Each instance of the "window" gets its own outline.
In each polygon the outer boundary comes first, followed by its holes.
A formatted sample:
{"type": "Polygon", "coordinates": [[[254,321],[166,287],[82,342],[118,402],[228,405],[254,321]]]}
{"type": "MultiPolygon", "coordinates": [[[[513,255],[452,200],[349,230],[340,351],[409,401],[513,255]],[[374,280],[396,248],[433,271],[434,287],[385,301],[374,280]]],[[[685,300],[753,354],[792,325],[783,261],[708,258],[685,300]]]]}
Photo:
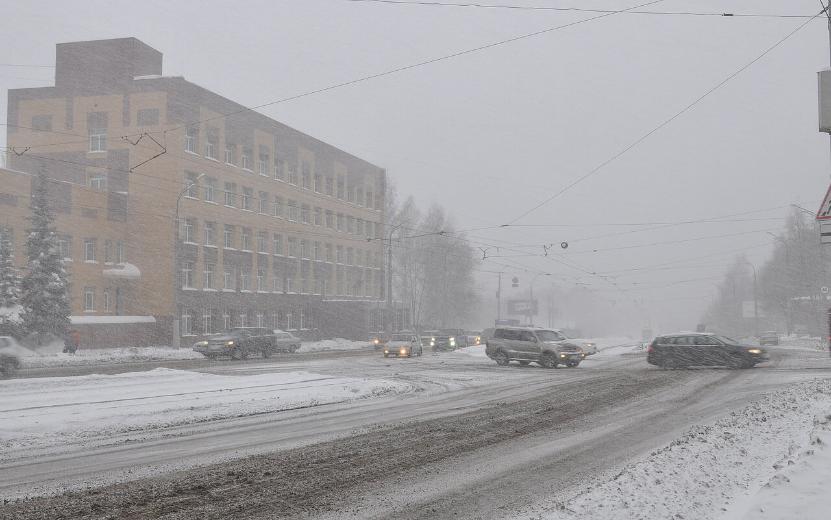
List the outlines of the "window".
{"type": "Polygon", "coordinates": [[[106,182],[107,178],[105,173],[88,173],[88,180],[87,184],[89,188],[98,191],[106,191],[106,182]]]}
{"type": "Polygon", "coordinates": [[[183,262],[182,273],[182,284],[183,288],[193,288],[193,279],[194,263],[189,261],[183,262]]]}
{"type": "Polygon", "coordinates": [[[257,239],[257,251],[261,253],[267,253],[268,251],[267,242],[268,238],[268,233],[263,231],[258,232],[257,239]]]}
{"type": "Polygon", "coordinates": [[[196,220],[192,218],[188,218],[184,220],[183,233],[183,241],[186,243],[195,243],[196,224],[196,220]]]}
{"type": "Polygon", "coordinates": [[[293,237],[289,237],[288,240],[288,256],[292,257],[296,257],[298,252],[297,251],[297,238],[293,237]]]}
{"type": "Polygon", "coordinates": [[[216,141],[209,136],[206,142],[205,147],[205,155],[206,157],[214,160],[218,159],[217,154],[217,148],[218,146],[216,141]]]}
{"type": "Polygon", "coordinates": [[[345,230],[345,225],[344,215],[339,213],[338,215],[337,213],[337,231],[342,232],[345,230]]]}
{"type": "Polygon", "coordinates": [[[113,249],[113,245],[111,240],[104,240],[104,262],[110,264],[108,263],[112,263],[113,249]]]}
{"type": "Polygon", "coordinates": [[[125,245],[123,241],[116,241],[116,264],[125,264],[125,245]]]}
{"type": "Polygon", "coordinates": [[[322,193],[323,189],[323,180],[322,175],[318,174],[314,174],[314,191],[318,193],[322,193]]]}
{"type": "Polygon", "coordinates": [[[347,224],[346,229],[349,234],[353,234],[355,231],[355,218],[352,216],[347,216],[347,224]]]}
{"type": "Polygon", "coordinates": [[[288,169],[288,181],[290,184],[297,185],[298,183],[296,167],[297,166],[293,164],[289,164],[288,169]]]}
{"type": "Polygon", "coordinates": [[[240,274],[240,285],[241,283],[240,289],[243,291],[250,291],[251,275],[249,270],[243,269],[240,274]]]}
{"type": "Polygon", "coordinates": [[[282,197],[276,196],[275,195],[273,205],[273,216],[278,217],[283,217],[283,201],[282,197]]]}
{"type": "Polygon", "coordinates": [[[362,187],[358,187],[357,189],[356,187],[356,201],[357,205],[362,206],[364,205],[364,191],[362,187]]]}
{"type": "Polygon", "coordinates": [[[206,263],[204,267],[203,289],[214,289],[214,280],[215,264],[211,263],[206,263]]]}
{"type": "Polygon", "coordinates": [[[284,169],[284,165],[283,161],[275,156],[274,165],[273,167],[274,177],[275,180],[285,180],[284,176],[285,174],[284,169]]]}
{"type": "Polygon", "coordinates": [[[235,280],[235,276],[233,268],[229,267],[225,267],[223,274],[223,289],[228,290],[234,290],[235,288],[234,284],[235,280]]]}
{"type": "Polygon", "coordinates": [[[226,145],[225,152],[225,163],[231,165],[236,165],[235,152],[235,145],[226,145]]]}
{"type": "Polygon", "coordinates": [[[296,201],[292,200],[288,200],[288,219],[291,221],[297,221],[299,216],[299,209],[296,201]]]}
{"type": "Polygon", "coordinates": [[[91,127],[89,130],[89,152],[102,152],[106,151],[106,136],[107,128],[95,128],[91,127]]]}
{"type": "Polygon", "coordinates": [[[344,257],[344,255],[343,246],[337,244],[336,249],[336,263],[343,263],[344,257]]]}
{"type": "Polygon", "coordinates": [[[304,161],[302,164],[302,187],[306,189],[311,189],[311,169],[310,164],[304,161]]]}
{"type": "Polygon", "coordinates": [[[260,146],[258,166],[259,174],[265,176],[269,176],[269,168],[268,170],[269,162],[269,155],[268,150],[265,146],[260,146]]]}
{"type": "Polygon", "coordinates": [[[269,200],[270,198],[268,193],[261,190],[258,194],[258,199],[259,213],[264,214],[269,214],[269,200]]]}
{"type": "Polygon", "coordinates": [[[334,229],[335,225],[333,212],[329,210],[327,210],[325,214],[325,224],[327,228],[334,229]]]}
{"type": "Polygon", "coordinates": [[[353,187],[348,187],[346,192],[347,194],[347,202],[351,203],[355,203],[355,188],[353,187]]]}
{"type": "Polygon", "coordinates": [[[70,235],[59,235],[57,244],[59,253],[61,257],[65,260],[70,260],[72,256],[71,248],[72,238],[70,235]]]}
{"type": "Polygon", "coordinates": [[[196,153],[197,149],[198,137],[198,129],[195,127],[190,127],[186,129],[184,141],[184,151],[192,153],[196,153]]]}
{"type": "Polygon", "coordinates": [[[256,317],[256,321],[257,325],[256,326],[261,328],[265,326],[264,314],[257,314],[256,317]]]}
{"type": "Polygon", "coordinates": [[[252,167],[252,153],[250,149],[244,148],[242,155],[242,168],[250,171],[252,167]]]}
{"type": "Polygon", "coordinates": [[[203,330],[204,334],[209,334],[213,333],[212,320],[212,315],[211,310],[206,308],[203,312],[203,330]]]}
{"type": "Polygon", "coordinates": [[[184,313],[181,317],[181,336],[189,336],[193,335],[193,328],[192,315],[188,313],[184,313]]]}
{"type": "Polygon", "coordinates": [[[354,265],[354,252],[353,248],[349,247],[346,251],[346,264],[349,265],[354,265]]]}
{"type": "Polygon", "coordinates": [[[205,222],[204,227],[204,238],[205,236],[204,244],[207,246],[216,246],[216,222],[205,222]]]}
{"type": "Polygon", "coordinates": [[[305,239],[301,239],[300,242],[300,257],[305,259],[309,258],[308,243],[309,242],[305,239]]]}
{"type": "Polygon", "coordinates": [[[239,316],[239,326],[242,327],[246,327],[247,325],[247,314],[243,313],[242,312],[239,316]]]}
{"type": "Polygon", "coordinates": [[[84,312],[95,312],[95,287],[84,287],[84,312]]]}
{"type": "Polygon", "coordinates": [[[228,330],[232,328],[230,311],[224,309],[223,314],[223,328],[224,330],[228,330]]]}
{"type": "Polygon", "coordinates": [[[333,177],[327,175],[326,180],[326,186],[325,191],[326,195],[333,196],[334,192],[334,181],[333,177]]]}
{"type": "Polygon", "coordinates": [[[137,112],[137,126],[154,126],[159,124],[159,109],[155,108],[148,108],[144,109],[139,109],[137,112]]]}
{"type": "Polygon", "coordinates": [[[361,236],[364,235],[364,220],[359,218],[357,219],[356,220],[356,234],[361,236]]]}
{"type": "Polygon", "coordinates": [[[301,207],[301,222],[305,224],[310,224],[310,206],[304,203],[301,207]]]}
{"type": "Polygon", "coordinates": [[[225,225],[224,230],[224,239],[223,244],[225,249],[230,249],[234,247],[234,225],[225,225]]]}
{"type": "Polygon", "coordinates": [[[278,234],[273,234],[273,255],[283,255],[283,248],[282,235],[278,234]]]}
{"type": "MultiPolygon", "coordinates": [[[[285,280],[285,292],[290,293],[292,293],[294,288],[293,285],[293,278],[289,276],[285,280]]],[[[290,321],[290,312],[288,315],[290,321]]]]}
{"type": "Polygon", "coordinates": [[[337,183],[337,198],[340,199],[344,199],[345,183],[344,179],[342,176],[338,176],[337,183]]]}
{"type": "Polygon", "coordinates": [[[243,187],[242,200],[242,210],[252,210],[253,188],[243,187]]]}
{"type": "Polygon", "coordinates": [[[314,260],[322,260],[321,249],[321,242],[317,241],[314,242],[313,251],[313,256],[314,260]]]}
{"type": "Polygon", "coordinates": [[[322,208],[318,207],[314,207],[314,225],[318,226],[322,226],[323,222],[323,217],[322,208]]]}
{"type": "Polygon", "coordinates": [[[110,312],[111,310],[111,294],[109,290],[104,290],[103,295],[103,307],[104,312],[110,312]]]}
{"type": "MultiPolygon", "coordinates": [[[[262,292],[267,290],[266,279],[266,273],[264,269],[258,269],[257,274],[257,290],[262,292]]],[[[261,324],[257,326],[262,326],[261,324]]]]}
{"type": "Polygon", "coordinates": [[[186,172],[185,188],[185,192],[184,196],[188,198],[196,199],[198,198],[199,184],[199,175],[193,172],[186,172]]]}
{"type": "Polygon", "coordinates": [[[225,205],[231,207],[236,207],[236,184],[227,182],[225,184],[225,205]]]}
{"type": "Polygon", "coordinates": [[[293,319],[293,313],[289,312],[287,313],[286,314],[286,330],[296,330],[292,327],[294,326],[293,319]]]}
{"type": "Polygon", "coordinates": [[[215,194],[217,183],[216,178],[210,177],[206,177],[204,184],[204,200],[207,202],[215,202],[215,194]]]}
{"type": "Polygon", "coordinates": [[[40,132],[48,132],[52,130],[52,115],[37,115],[32,117],[31,126],[33,131],[40,132]]]}
{"type": "Polygon", "coordinates": [[[326,256],[325,258],[327,262],[332,262],[333,260],[333,246],[330,242],[325,245],[326,256]]]}
{"type": "Polygon", "coordinates": [[[96,262],[96,239],[93,238],[89,239],[84,239],[84,262],[96,262]]]}
{"type": "Polygon", "coordinates": [[[366,207],[371,208],[372,208],[374,204],[373,199],[373,192],[371,191],[366,191],[366,207]]]}
{"type": "Polygon", "coordinates": [[[241,250],[246,251],[251,251],[251,230],[248,228],[242,228],[241,235],[241,250]]]}

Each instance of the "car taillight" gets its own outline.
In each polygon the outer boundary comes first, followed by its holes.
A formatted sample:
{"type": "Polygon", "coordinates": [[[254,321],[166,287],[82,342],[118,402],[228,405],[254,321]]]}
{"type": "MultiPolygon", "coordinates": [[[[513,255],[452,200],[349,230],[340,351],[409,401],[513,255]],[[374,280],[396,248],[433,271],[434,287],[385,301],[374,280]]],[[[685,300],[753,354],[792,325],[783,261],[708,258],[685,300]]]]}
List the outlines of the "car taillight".
{"type": "Polygon", "coordinates": [[[647,348],[647,353],[650,353],[654,351],[653,342],[652,344],[651,342],[647,348]]]}

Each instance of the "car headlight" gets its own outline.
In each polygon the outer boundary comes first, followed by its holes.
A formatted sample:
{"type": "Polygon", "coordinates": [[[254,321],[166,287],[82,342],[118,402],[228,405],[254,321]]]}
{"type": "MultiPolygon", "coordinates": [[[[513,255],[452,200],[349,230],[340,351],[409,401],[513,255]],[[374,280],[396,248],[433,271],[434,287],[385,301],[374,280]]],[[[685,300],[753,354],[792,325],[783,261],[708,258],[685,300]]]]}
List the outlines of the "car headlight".
{"type": "Polygon", "coordinates": [[[378,339],[374,339],[373,342],[376,346],[377,345],[379,344],[379,340],[378,339]]]}
{"type": "Polygon", "coordinates": [[[386,348],[384,351],[385,354],[388,354],[389,352],[386,348]]]}
{"type": "Polygon", "coordinates": [[[232,340],[230,341],[226,341],[225,345],[228,346],[232,346],[236,343],[232,340]]]}
{"type": "Polygon", "coordinates": [[[431,347],[435,346],[435,341],[433,340],[430,341],[430,345],[431,347]]]}
{"type": "Polygon", "coordinates": [[[407,349],[405,348],[401,348],[400,350],[400,354],[405,354],[407,353],[407,349]]]}
{"type": "Polygon", "coordinates": [[[565,358],[566,356],[566,354],[560,354],[560,355],[561,358],[565,358]]]}
{"type": "Polygon", "coordinates": [[[762,350],[761,349],[753,348],[752,349],[748,349],[747,352],[751,354],[761,354],[762,352],[762,350]]]}

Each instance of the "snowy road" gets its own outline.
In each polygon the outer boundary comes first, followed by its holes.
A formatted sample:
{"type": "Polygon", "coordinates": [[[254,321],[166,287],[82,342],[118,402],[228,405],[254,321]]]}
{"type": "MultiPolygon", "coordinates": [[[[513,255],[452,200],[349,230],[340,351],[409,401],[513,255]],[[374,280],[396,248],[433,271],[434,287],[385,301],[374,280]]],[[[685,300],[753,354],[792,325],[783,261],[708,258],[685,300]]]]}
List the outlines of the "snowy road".
{"type": "Polygon", "coordinates": [[[530,367],[498,367],[479,352],[427,355],[420,359],[385,360],[377,356],[217,365],[199,368],[221,378],[279,378],[302,372],[407,389],[391,395],[288,410],[177,424],[130,433],[119,433],[57,446],[46,443],[4,454],[0,463],[0,496],[15,497],[115,482],[127,482],[102,492],[69,494],[0,507],[0,518],[37,518],[64,510],[67,517],[162,517],[166,518],[299,516],[329,518],[515,517],[518,511],[537,511],[541,500],[564,501],[623,466],[628,461],[668,443],[688,427],[719,416],[785,384],[831,376],[831,361],[827,353],[796,349],[775,351],[770,365],[743,371],[712,369],[664,371],[647,366],[643,358],[626,348],[605,351],[576,369],[547,370],[530,367]]]}

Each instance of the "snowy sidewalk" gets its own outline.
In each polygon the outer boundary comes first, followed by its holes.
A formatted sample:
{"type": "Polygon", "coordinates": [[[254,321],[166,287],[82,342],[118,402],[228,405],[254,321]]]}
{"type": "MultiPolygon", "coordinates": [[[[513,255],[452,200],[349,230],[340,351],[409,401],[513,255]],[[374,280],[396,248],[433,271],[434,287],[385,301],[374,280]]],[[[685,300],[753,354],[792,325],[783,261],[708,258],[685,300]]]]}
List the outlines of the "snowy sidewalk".
{"type": "Polygon", "coordinates": [[[757,401],[710,424],[696,426],[681,437],[636,462],[626,466],[610,480],[599,482],[585,492],[564,502],[543,500],[534,513],[516,517],[557,520],[616,520],[661,518],[707,520],[826,519],[831,505],[826,489],[831,477],[831,424],[831,380],[825,379],[789,386],[762,396],[757,401]]]}

